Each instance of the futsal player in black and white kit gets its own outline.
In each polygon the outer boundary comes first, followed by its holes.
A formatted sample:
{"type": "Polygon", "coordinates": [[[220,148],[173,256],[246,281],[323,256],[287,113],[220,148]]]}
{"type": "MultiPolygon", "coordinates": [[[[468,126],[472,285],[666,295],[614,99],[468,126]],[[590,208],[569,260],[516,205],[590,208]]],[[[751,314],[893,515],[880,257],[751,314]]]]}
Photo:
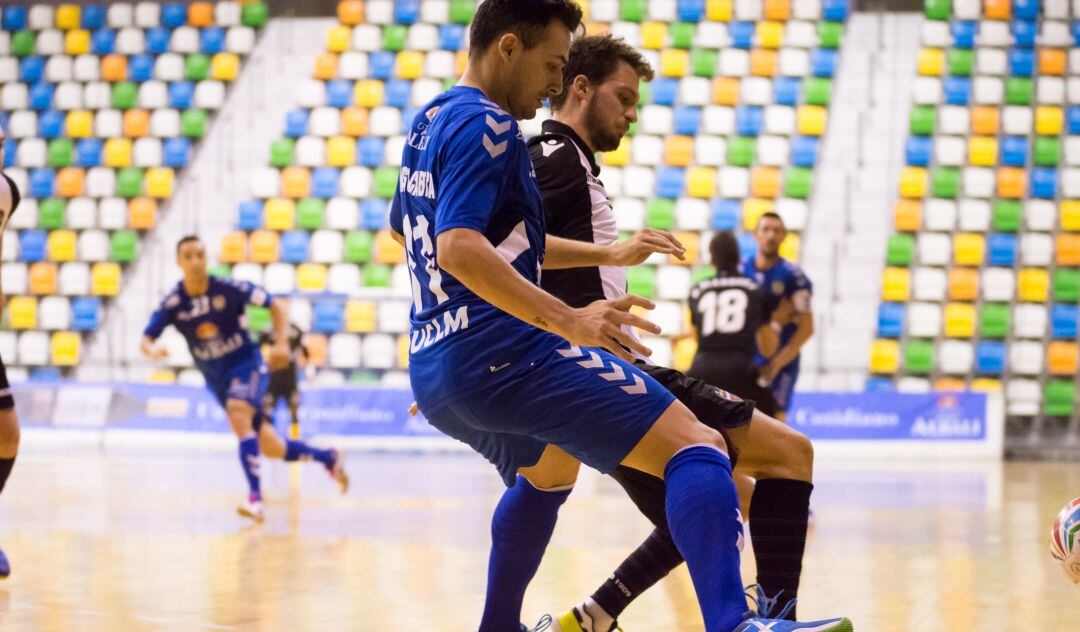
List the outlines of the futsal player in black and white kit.
{"type": "MultiPolygon", "coordinates": [[[[0,491],[1,493],[13,468],[19,445],[20,436],[18,420],[16,414],[10,386],[2,358],[0,358],[0,491]]],[[[19,204],[20,193],[14,181],[3,173],[4,155],[3,149],[4,133],[0,127],[0,249],[2,249],[2,237],[10,219],[19,204]]],[[[0,579],[8,577],[11,571],[9,562],[5,554],[0,549],[0,579]]],[[[2,310],[5,299],[0,283],[0,310],[2,310]]]]}
{"type": "MultiPolygon", "coordinates": [[[[640,263],[653,251],[682,257],[683,247],[671,234],[647,228],[626,241],[619,244],[614,212],[593,153],[614,150],[637,117],[639,80],[652,80],[652,68],[634,48],[609,35],[575,38],[564,73],[564,91],[551,99],[554,119],[544,122],[542,135],[532,139],[529,144],[538,184],[543,195],[547,234],[600,246],[594,266],[563,270],[543,270],[541,287],[575,308],[626,294],[625,266],[640,263]]],[[[758,571],[759,610],[777,618],[795,620],[794,600],[798,590],[805,539],[811,485],[813,450],[808,438],[720,388],[672,369],[639,363],[641,368],[671,391],[705,424],[726,433],[732,454],[738,453],[736,472],[757,479],[748,516],[758,571]]],[[[665,489],[663,480],[621,466],[612,475],[657,528],[593,595],[556,619],[552,632],[609,632],[617,627],[615,620],[632,600],[683,562],[668,532],[664,506],[665,489]]]]}

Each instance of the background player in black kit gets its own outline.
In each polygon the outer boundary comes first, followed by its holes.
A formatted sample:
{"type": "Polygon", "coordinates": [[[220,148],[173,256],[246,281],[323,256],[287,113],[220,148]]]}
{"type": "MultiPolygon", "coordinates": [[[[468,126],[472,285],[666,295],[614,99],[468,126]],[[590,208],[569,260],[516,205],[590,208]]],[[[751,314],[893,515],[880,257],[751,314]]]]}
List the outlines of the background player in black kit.
{"type": "MultiPolygon", "coordinates": [[[[13,468],[18,450],[20,438],[19,424],[14,407],[14,402],[5,368],[0,357],[0,491],[2,491],[13,468]]],[[[9,221],[19,204],[20,198],[19,190],[11,179],[0,171],[0,241],[9,221]]],[[[11,572],[9,561],[4,553],[0,549],[0,579],[6,578],[11,572]]],[[[4,162],[3,148],[4,132],[0,127],[0,170],[4,162]]],[[[4,307],[4,296],[0,286],[0,311],[4,307]]]]}
{"type": "MultiPolygon", "coordinates": [[[[278,401],[284,399],[290,413],[290,422],[289,437],[295,439],[299,438],[299,425],[298,410],[300,403],[297,374],[298,368],[298,360],[302,359],[306,365],[308,358],[307,350],[303,342],[304,332],[294,323],[289,327],[288,342],[290,352],[288,365],[282,368],[270,371],[268,390],[264,399],[264,411],[267,419],[273,419],[273,412],[277,405],[278,401]]],[[[260,347],[273,345],[273,334],[268,331],[260,335],[259,341],[260,347]]]]}

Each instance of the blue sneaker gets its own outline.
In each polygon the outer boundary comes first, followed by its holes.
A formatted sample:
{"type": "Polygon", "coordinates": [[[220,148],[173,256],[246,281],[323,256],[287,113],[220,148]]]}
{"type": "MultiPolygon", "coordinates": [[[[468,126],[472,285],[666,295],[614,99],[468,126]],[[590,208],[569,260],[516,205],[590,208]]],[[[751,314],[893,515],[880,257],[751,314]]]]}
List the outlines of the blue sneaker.
{"type": "Polygon", "coordinates": [[[10,575],[11,571],[10,565],[8,559],[1,549],[0,551],[0,579],[5,579],[10,575]]]}
{"type": "Polygon", "coordinates": [[[732,632],[854,632],[853,622],[846,618],[829,619],[810,622],[795,622],[784,619],[795,606],[796,600],[789,601],[781,611],[774,613],[780,593],[771,599],[765,594],[760,585],[755,584],[747,589],[746,593],[754,601],[757,612],[751,611],[747,613],[747,619],[732,632]],[[754,594],[750,594],[750,589],[756,589],[754,594]]]}

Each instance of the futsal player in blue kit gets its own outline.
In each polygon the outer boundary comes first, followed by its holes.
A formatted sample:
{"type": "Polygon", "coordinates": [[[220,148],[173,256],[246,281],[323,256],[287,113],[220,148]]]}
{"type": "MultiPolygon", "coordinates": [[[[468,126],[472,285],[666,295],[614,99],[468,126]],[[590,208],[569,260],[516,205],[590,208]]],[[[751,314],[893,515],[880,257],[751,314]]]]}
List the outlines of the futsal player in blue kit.
{"type": "MultiPolygon", "coordinates": [[[[529,153],[515,120],[534,117],[544,98],[560,92],[572,32],[580,28],[581,9],[570,0],[488,0],[478,7],[470,32],[469,65],[460,83],[421,108],[406,137],[398,188],[391,210],[391,226],[406,246],[413,298],[409,375],[418,406],[433,426],[470,446],[494,464],[508,487],[495,511],[482,632],[519,632],[522,600],[552,534],[559,509],[572,490],[581,461],[605,473],[622,464],[666,479],[665,503],[672,539],[687,562],[708,632],[816,630],[843,631],[852,629],[846,618],[808,624],[762,619],[747,611],[739,567],[743,533],[726,444],[720,433],[702,424],[671,393],[631,363],[628,349],[648,357],[650,351],[620,327],[630,325],[658,334],[656,325],[629,312],[632,306],[652,308],[649,301],[630,295],[574,309],[537,287],[541,270],[600,264],[600,245],[545,238],[544,212],[529,153]]],[[[551,625],[547,616],[537,629],[551,625]]]]}
{"type": "Polygon", "coordinates": [[[787,229],[780,215],[768,211],[759,218],[753,233],[758,245],[757,253],[742,262],[742,274],[758,283],[764,296],[764,318],[769,319],[783,300],[788,299],[795,310],[790,322],[784,323],[780,335],[780,349],[769,358],[758,356],[762,385],[770,385],[778,409],[775,418],[785,422],[799,372],[801,347],[813,336],[814,326],[811,302],[812,284],[798,264],[780,257],[779,249],[787,235],[787,229]]]}
{"type": "Polygon", "coordinates": [[[282,440],[262,411],[263,399],[269,386],[269,374],[259,347],[251,339],[242,321],[248,304],[270,309],[274,335],[269,361],[277,368],[288,362],[289,352],[287,304],[284,299],[272,297],[265,290],[250,283],[213,277],[207,274],[205,249],[198,237],[186,236],[177,243],[177,261],[183,272],[183,278],[163,300],[145,329],[140,350],[150,358],[157,360],[167,357],[167,350],[155,343],[168,325],[174,326],[185,338],[197,367],[204,376],[207,387],[226,410],[230,425],[239,440],[239,456],[249,487],[248,499],[237,509],[241,515],[261,522],[264,518],[260,481],[259,452],[268,457],[288,461],[313,460],[323,465],[345,494],[349,485],[341,453],[334,449],[320,449],[294,439],[282,440]]]}

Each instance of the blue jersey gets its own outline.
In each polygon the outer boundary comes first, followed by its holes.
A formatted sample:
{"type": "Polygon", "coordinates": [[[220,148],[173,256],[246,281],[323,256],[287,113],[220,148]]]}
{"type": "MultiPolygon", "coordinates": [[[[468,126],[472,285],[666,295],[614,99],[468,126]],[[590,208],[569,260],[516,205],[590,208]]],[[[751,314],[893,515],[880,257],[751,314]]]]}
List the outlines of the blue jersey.
{"type": "Polygon", "coordinates": [[[196,365],[206,379],[208,385],[226,380],[232,368],[245,363],[261,366],[263,361],[259,348],[252,341],[242,323],[247,304],[270,307],[272,298],[264,289],[247,282],[210,278],[206,293],[195,297],[189,295],[181,282],[163,300],[144,331],[144,335],[156,340],[168,325],[174,325],[186,340],[196,365]]]}
{"type": "Polygon", "coordinates": [[[435,98],[420,111],[407,135],[398,187],[390,210],[391,227],[405,238],[413,301],[411,313],[410,376],[417,401],[425,410],[434,410],[456,396],[493,386],[550,352],[552,336],[502,311],[480,298],[437,264],[437,237],[446,230],[464,228],[480,232],[521,276],[538,286],[544,251],[545,230],[542,200],[534,175],[530,154],[515,120],[476,88],[457,86],[435,98]]]}
{"type": "MultiPolygon", "coordinates": [[[[770,269],[760,270],[756,267],[755,257],[747,257],[742,264],[743,275],[756,281],[760,287],[764,300],[764,316],[767,321],[783,299],[790,299],[796,313],[809,313],[811,308],[812,284],[799,266],[781,257],[770,269]]],[[[790,323],[783,328],[780,338],[781,345],[786,344],[791,338],[797,326],[790,323]]]]}

